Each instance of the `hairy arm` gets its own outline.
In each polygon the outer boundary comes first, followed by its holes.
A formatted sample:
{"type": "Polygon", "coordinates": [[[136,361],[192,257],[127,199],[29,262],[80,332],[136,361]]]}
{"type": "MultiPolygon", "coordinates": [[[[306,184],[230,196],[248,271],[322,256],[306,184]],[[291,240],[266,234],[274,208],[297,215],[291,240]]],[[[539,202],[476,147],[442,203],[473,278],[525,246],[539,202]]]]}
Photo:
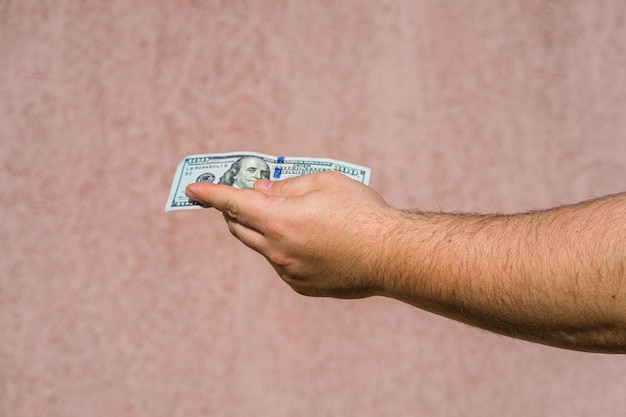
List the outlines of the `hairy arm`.
{"type": "Polygon", "coordinates": [[[540,343],[571,349],[601,352],[626,352],[626,267],[626,193],[552,210],[501,216],[412,212],[393,209],[371,189],[334,172],[325,172],[278,182],[258,181],[253,191],[205,183],[192,184],[187,190],[190,197],[223,212],[231,232],[245,244],[265,256],[283,280],[298,292],[306,295],[348,298],[381,295],[391,297],[444,316],[499,333],[540,343]]]}
{"type": "Polygon", "coordinates": [[[396,271],[390,296],[442,315],[506,335],[571,349],[605,352],[626,352],[626,275],[626,195],[618,195],[567,207],[516,215],[498,216],[404,213],[397,248],[403,247],[403,257],[410,260],[396,271]]]}

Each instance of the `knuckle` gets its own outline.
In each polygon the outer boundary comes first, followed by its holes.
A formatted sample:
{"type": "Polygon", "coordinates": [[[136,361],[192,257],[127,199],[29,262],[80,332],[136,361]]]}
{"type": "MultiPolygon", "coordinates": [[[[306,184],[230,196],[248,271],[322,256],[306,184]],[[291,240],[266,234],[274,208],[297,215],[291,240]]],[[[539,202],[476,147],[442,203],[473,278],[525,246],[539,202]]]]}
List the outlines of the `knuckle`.
{"type": "Polygon", "coordinates": [[[285,231],[285,227],[282,222],[278,221],[274,219],[268,219],[265,226],[265,234],[269,237],[279,239],[286,235],[285,231]]]}
{"type": "Polygon", "coordinates": [[[272,188],[273,195],[287,196],[297,192],[297,180],[301,177],[296,177],[275,182],[272,188]]]}
{"type": "Polygon", "coordinates": [[[229,231],[232,235],[236,237],[238,236],[237,231],[237,221],[231,218],[224,216],[226,217],[226,221],[229,231]]]}
{"type": "Polygon", "coordinates": [[[331,184],[335,182],[339,177],[344,175],[335,170],[328,170],[326,171],[320,172],[316,174],[317,176],[317,180],[322,184],[326,186],[331,184]]]}
{"type": "Polygon", "coordinates": [[[289,257],[281,251],[275,250],[271,250],[264,255],[267,259],[273,266],[283,268],[289,266],[291,263],[289,257]]]}
{"type": "Polygon", "coordinates": [[[239,212],[237,204],[232,201],[228,201],[225,208],[225,214],[229,217],[234,219],[238,219],[238,214],[239,212]]]}

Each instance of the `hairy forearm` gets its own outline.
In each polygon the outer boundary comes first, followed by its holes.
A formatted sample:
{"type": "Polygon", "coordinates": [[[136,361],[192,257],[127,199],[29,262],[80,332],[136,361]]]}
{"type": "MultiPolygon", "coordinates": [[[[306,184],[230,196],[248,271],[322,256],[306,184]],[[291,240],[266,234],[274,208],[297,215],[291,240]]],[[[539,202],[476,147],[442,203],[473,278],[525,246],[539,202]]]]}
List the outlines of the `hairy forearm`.
{"type": "Polygon", "coordinates": [[[394,258],[391,269],[384,272],[387,276],[385,289],[388,295],[433,312],[496,332],[541,343],[572,349],[595,351],[626,352],[626,275],[626,193],[580,204],[546,211],[500,216],[401,212],[397,214],[393,231],[387,235],[385,256],[394,258]]]}

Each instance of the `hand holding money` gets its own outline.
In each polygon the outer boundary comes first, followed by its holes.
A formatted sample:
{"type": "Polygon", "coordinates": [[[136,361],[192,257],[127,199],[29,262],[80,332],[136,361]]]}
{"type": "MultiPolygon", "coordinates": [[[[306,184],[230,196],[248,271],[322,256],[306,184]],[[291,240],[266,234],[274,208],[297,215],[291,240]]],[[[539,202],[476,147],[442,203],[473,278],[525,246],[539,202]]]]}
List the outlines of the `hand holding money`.
{"type": "Polygon", "coordinates": [[[185,190],[188,185],[197,182],[205,182],[229,185],[239,189],[252,189],[256,181],[260,179],[273,180],[287,179],[306,174],[331,170],[338,171],[351,178],[367,185],[370,177],[370,169],[365,167],[340,161],[329,159],[301,157],[279,157],[251,152],[195,155],[188,156],[181,161],[176,171],[168,199],[166,204],[165,211],[203,208],[200,204],[185,196],[185,190]]]}
{"type": "Polygon", "coordinates": [[[370,168],[331,159],[282,157],[247,152],[241,153],[198,155],[188,156],[178,165],[165,211],[213,207],[223,213],[231,233],[246,245],[265,256],[282,278],[298,292],[309,295],[331,295],[337,297],[352,297],[372,295],[376,286],[370,279],[376,257],[367,256],[376,236],[382,232],[380,221],[368,221],[369,216],[380,219],[379,210],[388,207],[379,195],[367,186],[370,175],[370,168]],[[360,225],[356,232],[350,225],[360,225]],[[342,247],[351,248],[348,254],[342,247]]]}
{"type": "Polygon", "coordinates": [[[186,198],[221,211],[233,236],[266,258],[284,281],[302,295],[350,298],[384,295],[462,322],[514,337],[570,349],[598,352],[626,353],[626,316],[623,302],[626,292],[613,284],[624,281],[624,222],[626,196],[621,194],[558,209],[515,215],[484,216],[473,214],[428,213],[397,210],[390,206],[372,189],[333,170],[273,182],[267,179],[262,167],[248,171],[259,176],[252,190],[212,182],[193,182],[186,187],[186,198]],[[572,288],[572,272],[577,277],[572,288]],[[609,283],[598,288],[598,282],[609,283]]]}
{"type": "Polygon", "coordinates": [[[257,180],[253,190],[238,190],[230,186],[202,182],[190,184],[187,188],[187,194],[190,199],[223,212],[232,234],[249,247],[265,256],[283,280],[299,293],[308,295],[353,298],[387,293],[382,287],[380,268],[387,256],[387,249],[378,245],[385,240],[379,238],[388,233],[389,224],[395,224],[396,209],[391,209],[377,193],[370,188],[335,171],[331,171],[302,176],[276,182],[263,179],[257,180]]]}

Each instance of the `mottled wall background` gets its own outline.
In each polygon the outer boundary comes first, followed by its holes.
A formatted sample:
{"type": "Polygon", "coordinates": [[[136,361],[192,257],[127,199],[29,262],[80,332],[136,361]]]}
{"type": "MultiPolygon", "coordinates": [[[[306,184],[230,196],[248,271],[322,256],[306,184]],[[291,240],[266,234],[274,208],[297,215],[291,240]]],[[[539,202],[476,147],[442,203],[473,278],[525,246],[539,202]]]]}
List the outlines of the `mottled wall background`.
{"type": "Polygon", "coordinates": [[[372,167],[372,186],[395,206],[437,210],[503,212],[537,209],[626,190],[626,5],[623,1],[377,0],[306,1],[94,0],[0,0],[0,416],[29,416],[623,416],[626,411],[626,358],[617,356],[585,354],[544,347],[493,335],[381,298],[347,301],[301,297],[280,281],[263,258],[231,238],[218,212],[162,212],[176,165],[185,154],[250,150],[273,154],[338,158],[372,167]]]}

